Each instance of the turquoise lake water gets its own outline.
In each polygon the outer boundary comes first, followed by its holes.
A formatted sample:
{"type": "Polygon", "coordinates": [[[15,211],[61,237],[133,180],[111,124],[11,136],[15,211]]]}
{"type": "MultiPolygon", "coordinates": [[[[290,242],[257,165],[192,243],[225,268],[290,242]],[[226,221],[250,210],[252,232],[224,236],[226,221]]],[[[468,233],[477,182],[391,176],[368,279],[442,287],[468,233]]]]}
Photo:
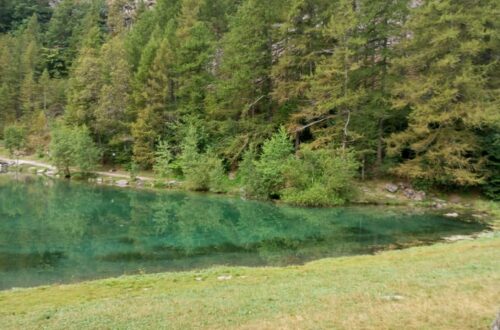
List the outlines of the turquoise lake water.
{"type": "Polygon", "coordinates": [[[7,175],[0,175],[0,289],[72,282],[130,274],[199,269],[219,265],[263,266],[280,266],[302,263],[320,258],[374,253],[380,250],[416,244],[427,244],[441,239],[445,236],[474,233],[485,229],[485,225],[454,219],[449,219],[437,214],[412,211],[404,208],[352,207],[329,209],[310,209],[287,207],[229,197],[175,192],[157,192],[88,185],[60,180],[53,181],[37,177],[26,177],[16,180],[7,175]]]}

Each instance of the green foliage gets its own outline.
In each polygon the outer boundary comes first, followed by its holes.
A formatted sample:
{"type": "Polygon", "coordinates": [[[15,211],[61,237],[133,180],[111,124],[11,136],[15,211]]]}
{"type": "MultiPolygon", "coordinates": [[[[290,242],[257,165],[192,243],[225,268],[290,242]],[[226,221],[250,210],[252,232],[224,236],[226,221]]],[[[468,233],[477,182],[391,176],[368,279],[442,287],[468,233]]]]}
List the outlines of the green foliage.
{"type": "Polygon", "coordinates": [[[10,151],[8,152],[12,155],[18,154],[25,145],[26,141],[26,132],[25,128],[19,125],[10,125],[5,127],[3,133],[4,137],[4,141],[5,147],[10,151]]]}
{"type": "Polygon", "coordinates": [[[261,198],[279,197],[284,186],[285,181],[283,176],[286,165],[292,154],[293,148],[286,130],[283,127],[263,144],[262,151],[259,159],[255,161],[255,152],[251,150],[246,152],[244,158],[242,166],[242,179],[245,185],[246,194],[261,198]]]}
{"type": "Polygon", "coordinates": [[[207,149],[200,144],[203,140],[203,133],[193,124],[187,125],[187,133],[181,146],[181,154],[179,157],[179,161],[185,180],[185,187],[190,190],[199,191],[207,191],[224,192],[225,172],[221,159],[209,148],[207,149]]]}
{"type": "Polygon", "coordinates": [[[346,150],[336,149],[338,150],[325,149],[313,150],[307,146],[302,148],[298,156],[290,159],[284,172],[284,176],[286,180],[286,187],[283,192],[283,200],[290,203],[303,206],[330,206],[341,205],[345,203],[353,193],[353,181],[360,164],[356,161],[354,152],[346,150]]]}
{"type": "Polygon", "coordinates": [[[267,141],[277,127],[285,127],[292,137],[302,165],[322,156],[305,156],[307,144],[316,152],[342,147],[348,155],[353,150],[362,165],[362,177],[392,174],[428,185],[465,186],[481,185],[490,196],[498,196],[498,159],[494,135],[500,122],[498,96],[500,63],[495,55],[500,52],[498,33],[498,1],[486,0],[471,2],[429,0],[415,3],[409,0],[274,0],[158,0],[148,9],[143,1],[115,0],[61,0],[51,7],[48,0],[1,0],[0,5],[0,136],[6,126],[18,125],[26,128],[25,151],[45,154],[49,138],[49,129],[62,117],[68,126],[86,126],[93,141],[102,152],[101,162],[127,164],[132,161],[143,169],[153,169],[159,177],[184,175],[195,190],[221,190],[225,183],[225,169],[238,170],[247,194],[261,198],[287,198],[303,205],[322,205],[342,203],[344,193],[317,183],[304,185],[284,169],[292,154],[292,145],[284,130],[267,141]],[[138,5],[133,16],[124,10],[124,5],[138,5]],[[190,131],[195,116],[197,137],[190,131]]]}
{"type": "Polygon", "coordinates": [[[166,178],[173,175],[174,171],[174,165],[175,159],[173,154],[169,145],[166,141],[160,141],[157,146],[155,154],[155,161],[153,169],[156,175],[161,178],[166,178]]]}
{"type": "Polygon", "coordinates": [[[62,170],[67,177],[71,176],[70,167],[77,167],[82,172],[88,172],[92,170],[97,163],[99,156],[99,151],[90,137],[88,128],[84,126],[67,126],[59,123],[52,129],[51,136],[50,153],[51,159],[55,166],[62,170]]]}
{"type": "Polygon", "coordinates": [[[413,155],[393,170],[395,174],[412,179],[426,180],[438,185],[474,186],[484,182],[484,159],[478,133],[482,127],[500,121],[498,110],[498,98],[494,98],[494,72],[499,66],[488,54],[499,45],[491,42],[498,31],[493,2],[485,1],[470,7],[468,3],[447,0],[447,1],[426,1],[415,10],[405,27],[413,35],[400,44],[401,50],[405,55],[398,58],[395,65],[404,80],[392,88],[395,96],[394,104],[400,108],[410,106],[411,112],[408,117],[409,125],[404,131],[393,135],[389,141],[389,150],[392,155],[401,155],[405,152],[413,155]]]}

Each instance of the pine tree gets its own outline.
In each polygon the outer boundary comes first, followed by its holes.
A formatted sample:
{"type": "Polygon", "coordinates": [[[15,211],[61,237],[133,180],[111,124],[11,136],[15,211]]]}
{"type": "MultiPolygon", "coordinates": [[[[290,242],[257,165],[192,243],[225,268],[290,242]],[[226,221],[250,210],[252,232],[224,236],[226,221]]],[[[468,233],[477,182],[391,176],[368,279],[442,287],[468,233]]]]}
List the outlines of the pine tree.
{"type": "Polygon", "coordinates": [[[494,60],[491,56],[491,42],[497,32],[495,28],[494,1],[477,1],[469,6],[469,2],[446,1],[427,1],[414,11],[406,27],[408,37],[402,45],[403,56],[397,62],[399,72],[404,75],[404,80],[393,90],[396,97],[395,105],[401,107],[410,106],[409,125],[405,131],[392,136],[388,145],[393,155],[410,155],[403,163],[394,170],[397,174],[416,180],[423,180],[436,184],[474,185],[481,183],[483,175],[483,159],[479,142],[475,130],[490,123],[499,122],[498,111],[498,100],[489,83],[494,60]]]}

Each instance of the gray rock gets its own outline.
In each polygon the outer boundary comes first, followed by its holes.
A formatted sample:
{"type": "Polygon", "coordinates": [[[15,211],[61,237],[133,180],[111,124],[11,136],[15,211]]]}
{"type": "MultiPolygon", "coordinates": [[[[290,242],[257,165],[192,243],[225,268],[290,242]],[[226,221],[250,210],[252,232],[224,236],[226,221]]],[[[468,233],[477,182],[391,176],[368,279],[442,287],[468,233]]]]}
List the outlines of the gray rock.
{"type": "Polygon", "coordinates": [[[390,184],[386,184],[384,188],[386,188],[384,189],[391,193],[396,193],[399,189],[399,188],[396,184],[388,183],[390,184]]]}
{"type": "Polygon", "coordinates": [[[45,171],[45,175],[51,177],[55,176],[55,172],[51,170],[50,170],[46,172],[45,171]]]}
{"type": "Polygon", "coordinates": [[[446,217],[455,218],[459,217],[459,214],[455,212],[451,212],[453,213],[448,213],[444,215],[446,217]]]}
{"type": "Polygon", "coordinates": [[[403,193],[407,198],[412,199],[414,197],[415,193],[415,191],[413,189],[409,188],[405,188],[403,191],[403,193]]]}
{"type": "Polygon", "coordinates": [[[120,180],[116,182],[116,185],[120,187],[127,187],[129,184],[130,183],[126,180],[120,180]]]}
{"type": "Polygon", "coordinates": [[[418,201],[423,201],[426,197],[426,193],[423,191],[417,191],[419,192],[415,192],[412,198],[413,200],[418,201]]]}
{"type": "Polygon", "coordinates": [[[166,183],[167,187],[175,187],[179,185],[179,182],[175,180],[170,180],[172,181],[169,181],[166,183]]]}
{"type": "Polygon", "coordinates": [[[499,312],[496,319],[493,322],[491,328],[493,330],[500,330],[500,312],[499,312]]]}

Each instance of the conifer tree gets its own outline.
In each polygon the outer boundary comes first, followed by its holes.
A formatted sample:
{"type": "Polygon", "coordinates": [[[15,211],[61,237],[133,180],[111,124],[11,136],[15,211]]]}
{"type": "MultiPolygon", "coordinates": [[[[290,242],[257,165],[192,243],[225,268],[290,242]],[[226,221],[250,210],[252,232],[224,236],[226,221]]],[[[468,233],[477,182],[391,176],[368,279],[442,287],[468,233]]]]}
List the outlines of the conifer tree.
{"type": "Polygon", "coordinates": [[[306,123],[301,129],[309,127],[315,136],[317,145],[323,145],[333,141],[344,149],[352,143],[357,137],[356,132],[351,132],[350,127],[352,118],[360,108],[365,96],[365,91],[357,75],[360,65],[357,51],[366,41],[357,34],[359,20],[353,0],[339,0],[338,6],[332,16],[329,23],[324,32],[330,39],[332,43],[332,54],[326,57],[318,63],[315,74],[312,78],[310,90],[307,97],[311,100],[311,105],[306,107],[295,116],[295,120],[306,123]]]}
{"type": "Polygon", "coordinates": [[[491,89],[490,80],[494,67],[494,58],[490,56],[492,49],[491,41],[497,33],[495,29],[494,2],[488,1],[478,1],[471,5],[467,2],[444,0],[446,1],[426,1],[414,11],[406,26],[408,37],[401,46],[403,55],[397,62],[399,73],[404,74],[404,80],[394,88],[395,105],[401,107],[410,106],[409,125],[405,131],[392,136],[389,143],[390,149],[393,155],[411,155],[394,171],[399,175],[436,184],[475,185],[481,183],[484,172],[481,146],[475,131],[484,125],[499,122],[497,92],[491,89]]]}

